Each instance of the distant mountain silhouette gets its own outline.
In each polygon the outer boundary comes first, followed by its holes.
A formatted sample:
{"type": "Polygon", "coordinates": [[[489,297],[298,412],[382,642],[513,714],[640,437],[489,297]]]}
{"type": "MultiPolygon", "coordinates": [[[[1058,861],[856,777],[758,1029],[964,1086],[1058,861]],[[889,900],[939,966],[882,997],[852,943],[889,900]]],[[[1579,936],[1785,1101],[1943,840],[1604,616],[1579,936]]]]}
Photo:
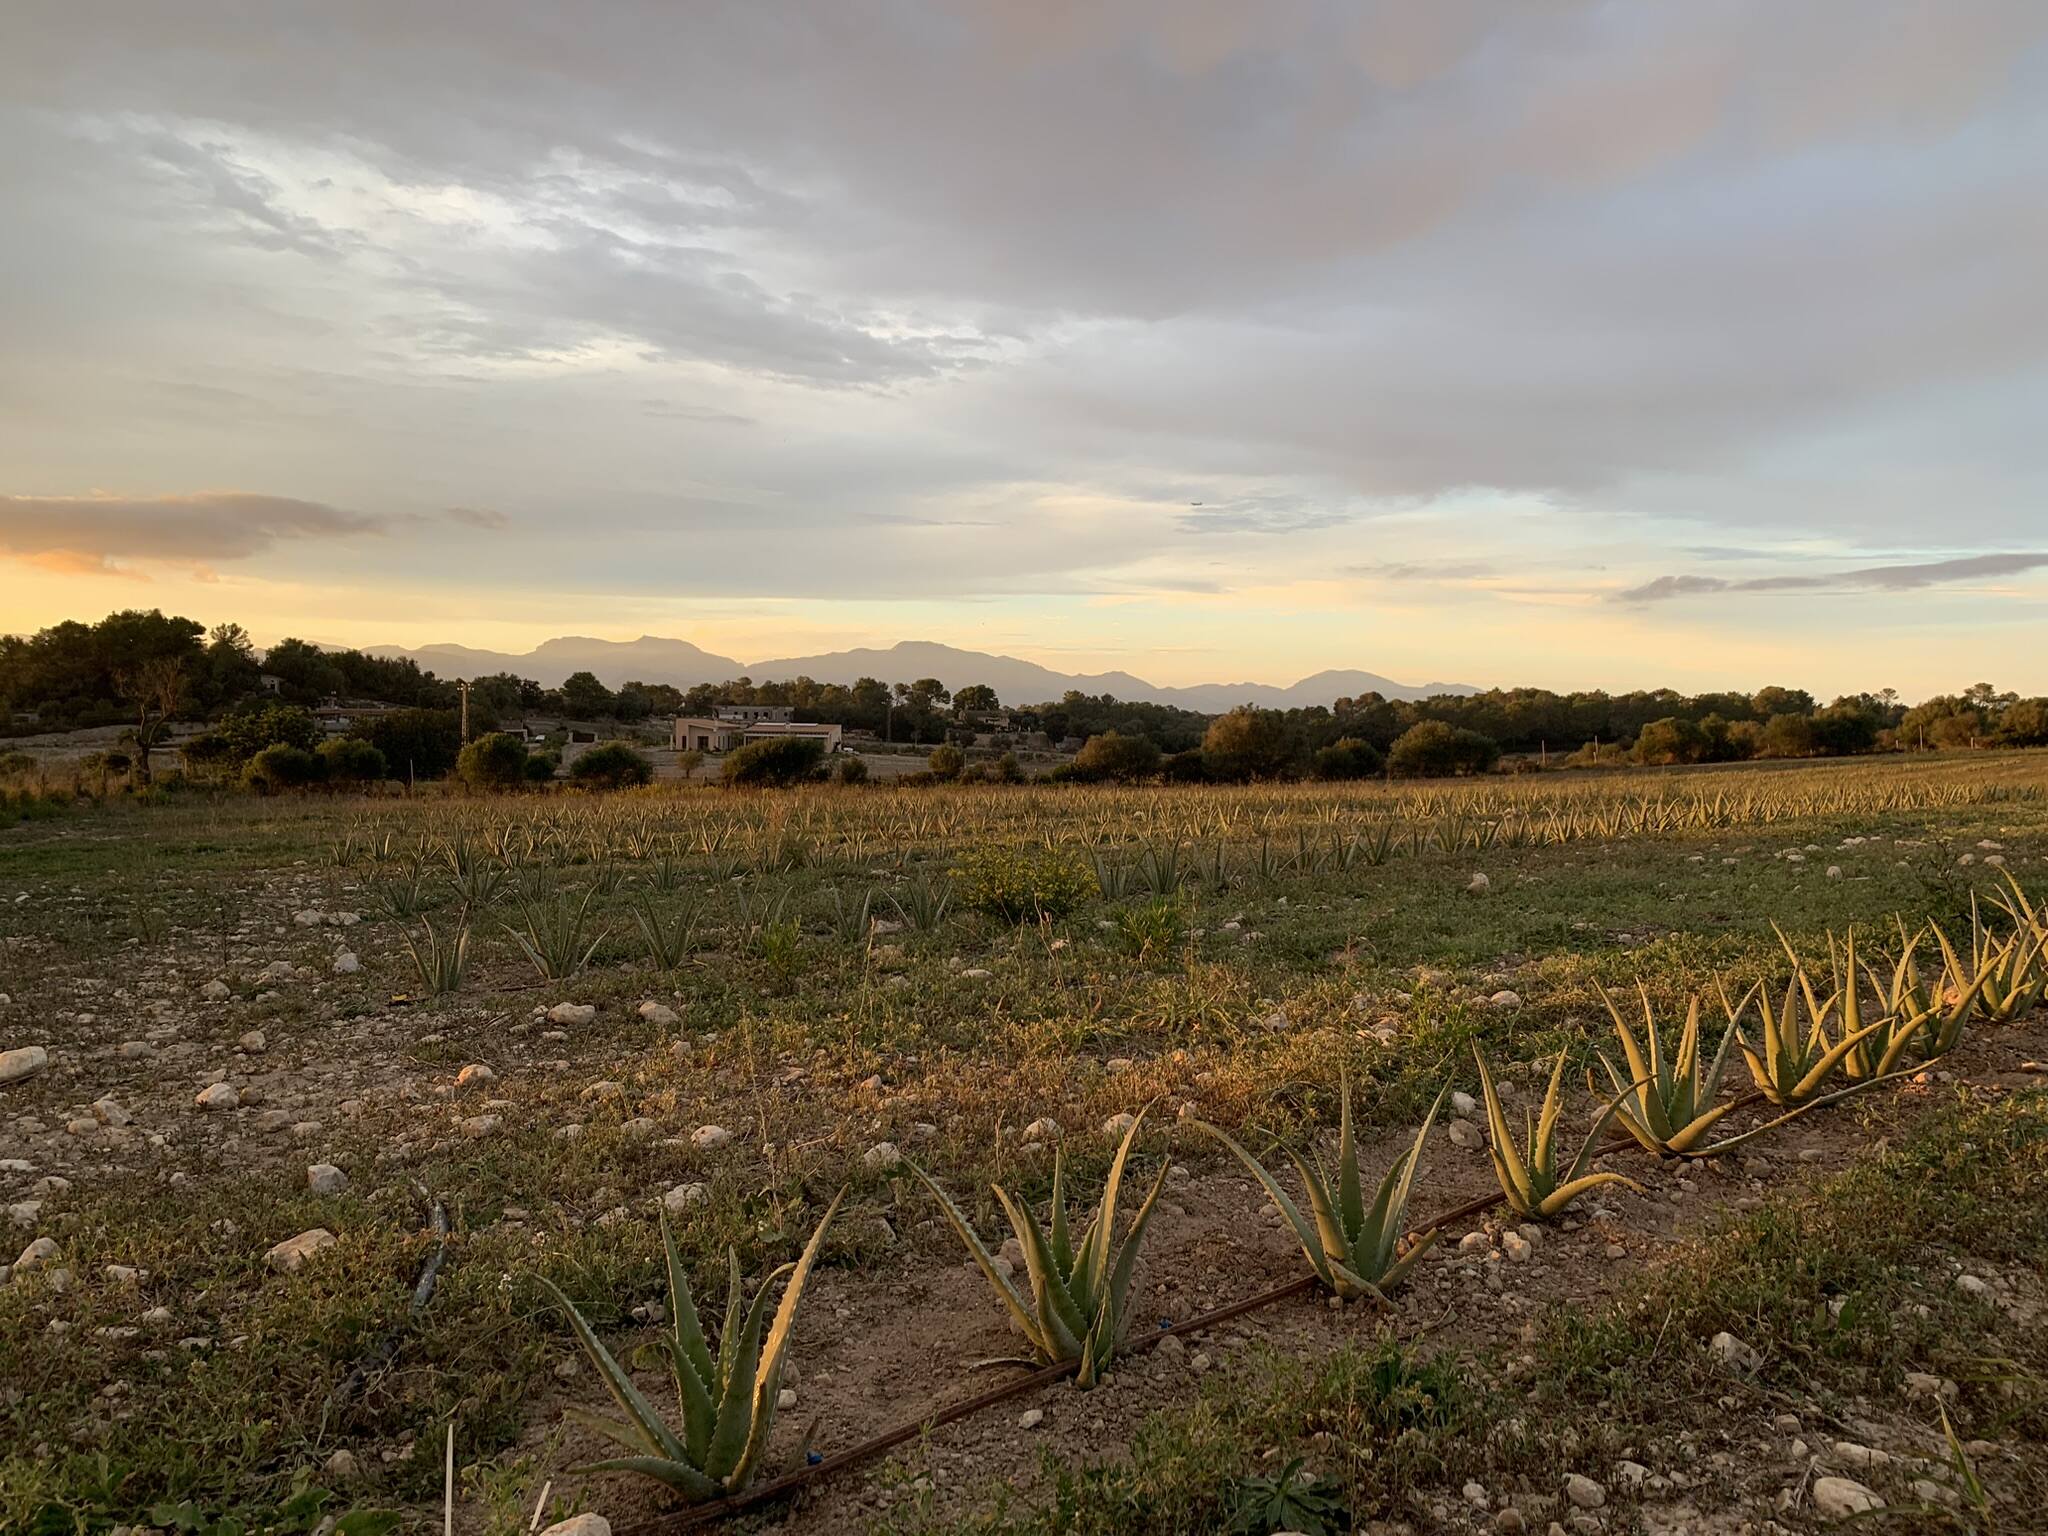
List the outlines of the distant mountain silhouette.
{"type": "Polygon", "coordinates": [[[1390,699],[1415,699],[1437,694],[1468,694],[1478,691],[1469,685],[1437,682],[1410,686],[1361,670],[1326,670],[1287,686],[1251,683],[1158,686],[1125,672],[1067,675],[1032,662],[930,642],[906,641],[885,649],[867,648],[747,663],[712,653],[686,641],[652,636],[621,642],[573,636],[550,639],[526,654],[503,653],[450,644],[366,647],[371,655],[410,658],[443,677],[470,677],[506,671],[554,688],[576,671],[589,671],[611,688],[631,679],[686,688],[748,676],[757,683],[807,676],[820,683],[850,685],[865,675],[891,683],[935,676],[951,690],[976,683],[989,685],[1006,705],[1020,706],[1055,701],[1070,690],[1134,701],[1169,704],[1205,713],[1219,713],[1244,704],[1281,708],[1329,705],[1340,697],[1376,692],[1390,699]]]}

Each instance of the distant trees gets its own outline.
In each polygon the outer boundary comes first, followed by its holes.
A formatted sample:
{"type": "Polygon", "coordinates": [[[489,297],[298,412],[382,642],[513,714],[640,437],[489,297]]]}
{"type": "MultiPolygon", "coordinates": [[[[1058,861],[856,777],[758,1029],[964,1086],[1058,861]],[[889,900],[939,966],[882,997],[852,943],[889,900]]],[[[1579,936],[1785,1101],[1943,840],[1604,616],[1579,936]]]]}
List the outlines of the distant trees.
{"type": "Polygon", "coordinates": [[[1086,782],[1109,782],[1130,783],[1149,779],[1158,771],[1161,755],[1157,746],[1147,736],[1127,735],[1111,730],[1089,738],[1071,762],[1070,778],[1086,782]]]}
{"type": "Polygon", "coordinates": [[[1245,706],[1218,717],[1208,726],[1201,743],[1203,765],[1209,778],[1226,782],[1283,777],[1293,766],[1298,755],[1298,739],[1282,712],[1245,706]]]}
{"type": "Polygon", "coordinates": [[[558,690],[561,712],[572,718],[589,720],[613,716],[616,696],[590,671],[579,671],[569,675],[558,690]]]}
{"type": "Polygon", "coordinates": [[[948,743],[939,746],[930,753],[927,760],[928,771],[939,781],[951,781],[959,778],[966,766],[965,754],[958,746],[948,743]]]}
{"type": "Polygon", "coordinates": [[[1382,772],[1385,760],[1383,754],[1369,742],[1352,737],[1344,737],[1315,751],[1312,762],[1315,777],[1326,780],[1358,780],[1376,777],[1382,772]]]}
{"type": "Polygon", "coordinates": [[[781,736],[750,743],[726,755],[722,765],[723,780],[729,785],[759,787],[785,786],[805,781],[818,774],[823,758],[823,743],[815,739],[792,736],[781,736]]]}
{"type": "Polygon", "coordinates": [[[525,782],[528,751],[522,738],[503,732],[491,732],[478,737],[460,748],[455,765],[455,775],[466,787],[482,791],[509,789],[525,782]]]}
{"type": "Polygon", "coordinates": [[[961,688],[953,696],[952,700],[955,713],[962,716],[993,712],[999,708],[998,696],[992,687],[984,684],[976,684],[961,688]]]}
{"type": "Polygon", "coordinates": [[[645,785],[653,781],[654,770],[652,761],[631,743],[623,740],[613,740],[590,748],[575,759],[569,769],[570,779],[581,787],[597,789],[619,789],[645,785]]]}
{"type": "Polygon", "coordinates": [[[1387,771],[1396,778],[1445,777],[1490,771],[1501,754],[1498,744],[1481,733],[1435,721],[1423,721],[1405,731],[1393,744],[1386,758],[1387,771]]]}

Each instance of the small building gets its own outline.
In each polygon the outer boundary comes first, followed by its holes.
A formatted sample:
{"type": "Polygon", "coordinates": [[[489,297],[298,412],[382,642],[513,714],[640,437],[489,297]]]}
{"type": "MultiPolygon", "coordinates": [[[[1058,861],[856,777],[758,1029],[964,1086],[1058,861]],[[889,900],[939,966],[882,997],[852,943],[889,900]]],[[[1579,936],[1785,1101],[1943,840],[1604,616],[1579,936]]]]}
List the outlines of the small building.
{"type": "Polygon", "coordinates": [[[748,724],[775,722],[782,723],[793,722],[794,710],[791,705],[720,705],[714,707],[713,717],[720,721],[748,724]]]}
{"type": "Polygon", "coordinates": [[[790,737],[819,740],[827,753],[839,751],[843,734],[840,725],[795,721],[787,718],[775,719],[736,720],[719,717],[676,717],[672,742],[677,750],[693,750],[713,754],[723,753],[757,741],[790,737]]]}

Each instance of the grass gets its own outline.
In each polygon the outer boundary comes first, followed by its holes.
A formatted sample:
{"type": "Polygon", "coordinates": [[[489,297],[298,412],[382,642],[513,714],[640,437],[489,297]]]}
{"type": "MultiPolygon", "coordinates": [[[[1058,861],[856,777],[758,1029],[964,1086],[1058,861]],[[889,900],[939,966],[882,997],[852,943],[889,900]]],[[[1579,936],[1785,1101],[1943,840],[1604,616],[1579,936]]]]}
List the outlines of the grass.
{"type": "MultiPolygon", "coordinates": [[[[1447,1079],[1472,1089],[1471,1045],[1512,1074],[1565,1049],[1575,1080],[1606,1036],[1598,990],[1646,986],[1661,1012],[1714,980],[1785,976],[1772,918],[1810,953],[1829,929],[1888,935],[1891,912],[1954,918],[1993,883],[1977,843],[1995,840],[2034,882],[2048,830],[2048,756],[2014,755],[1492,783],[1438,790],[1301,786],[1220,790],[857,789],[760,796],[659,790],[593,798],[179,799],[61,815],[6,829],[0,905],[8,1032],[33,1024],[82,1076],[45,1075],[0,1105],[0,1152],[54,1168],[69,1100],[107,1073],[105,1045],[145,1030],[158,1001],[202,1050],[163,1077],[165,1146],[83,1155],[70,1195],[49,1205],[73,1288],[0,1287],[0,1528],[100,1529],[179,1502],[258,1525],[310,1490],[426,1516],[438,1494],[440,1425],[457,1415],[475,1499],[514,1505],[548,1451],[530,1438],[532,1401],[573,1346],[530,1279],[548,1277],[607,1335],[661,1291],[652,1195],[687,1180],[710,1191],[678,1231],[694,1285],[715,1285],[729,1243],[752,1274],[791,1256],[834,1189],[853,1182],[826,1261],[879,1276],[951,1255],[926,1203],[860,1162],[872,1141],[894,1138],[956,1192],[1003,1184],[1042,1202],[1051,1168],[1019,1154],[1015,1129],[1042,1115],[1082,1128],[1159,1097],[1234,1131],[1295,1141],[1334,1114],[1344,1072],[1363,1127],[1411,1126],[1447,1079]],[[189,1070],[224,1063],[249,1028],[269,1034],[271,1059],[366,1070],[318,1106],[319,1152],[351,1170],[349,1193],[316,1199],[299,1182],[311,1148],[251,1139],[233,1154],[191,1116],[189,1070]],[[1009,920],[947,897],[968,853],[1046,846],[1064,847],[1058,918],[1009,920]],[[457,988],[425,1000],[404,945],[421,919],[378,905],[380,890],[452,933],[458,880],[471,943],[457,988]],[[547,981],[508,927],[528,889],[578,917],[555,957],[581,973],[547,981]],[[425,1320],[408,1322],[405,1302],[428,1247],[422,1189],[445,1203],[456,1234],[425,1320]],[[268,1245],[315,1224],[340,1235],[333,1262],[283,1284],[260,1263],[268,1245]],[[497,1129],[475,1138],[457,1124],[485,1109],[436,1097],[460,1065],[494,1065],[497,1129]],[[550,1043],[532,1010],[565,999],[597,1005],[600,1022],[550,1043]],[[366,1353],[395,1330],[395,1359],[343,1403],[331,1399],[366,1353]],[[663,1144],[709,1122],[736,1133],[722,1158],[663,1144]],[[1101,897],[1087,850],[1139,871],[1116,900],[1101,897]],[[102,1337],[160,1301],[176,1318],[163,1335],[102,1337]],[[254,978],[275,957],[306,967],[318,983],[268,986],[254,978]],[[364,913],[352,928],[297,926],[302,909],[364,913]],[[139,1294],[101,1278],[108,1262],[150,1271],[139,1294]],[[1403,849],[1380,858],[1331,852],[1382,834],[1403,849]],[[346,1483],[323,1470],[339,1446],[365,1463],[346,1483]],[[208,1012],[195,991],[218,975],[235,999],[208,1012]],[[360,975],[329,973],[337,942],[362,956],[360,975]],[[641,1020],[644,999],[673,1007],[680,1025],[641,1020]],[[620,1099],[582,1098],[596,1079],[621,1083],[620,1099]]],[[[1470,1366],[1404,1350],[1271,1363],[1271,1383],[1129,1442],[1146,1485],[1182,1487],[1159,1510],[1221,1511],[1227,1478],[1275,1478],[1294,1451],[1343,1483],[1354,1516],[1477,1465],[1523,1466],[1470,1366]],[[1453,1418],[1399,1426],[1370,1468],[1339,1468],[1313,1438],[1379,1426],[1394,1404],[1453,1418]]],[[[1608,1393],[1648,1420],[1657,1379],[1630,1380],[1628,1319],[1578,1320],[1542,1345],[1540,1375],[1568,1406],[1608,1393]]],[[[1917,1321],[1857,1330],[1883,1358],[1836,1362],[1740,1272],[1701,1283],[1700,1305],[1794,1341],[1769,1369],[1894,1371],[1923,1344],[1917,1321]]],[[[1809,1213],[1773,1253],[1865,1252],[1875,1236],[1809,1213]]],[[[1088,1530],[1087,1499],[1122,1497],[1101,1469],[1065,1468],[1054,1500],[1088,1530]]],[[[1111,1148],[1078,1138],[1068,1153],[1076,1186],[1100,1179],[1111,1148]]],[[[1897,1295],[1871,1281],[1847,1305],[1874,1319],[1897,1295]]],[[[1988,1423],[1988,1400],[1965,1384],[1966,1434],[1988,1423]]],[[[1698,1330],[1658,1318],[1666,1352],[1698,1330]]],[[[997,1215],[984,1194],[966,1212],[986,1232],[997,1215]]],[[[1948,1120],[1955,1144],[1994,1141],[1948,1120]]]]}

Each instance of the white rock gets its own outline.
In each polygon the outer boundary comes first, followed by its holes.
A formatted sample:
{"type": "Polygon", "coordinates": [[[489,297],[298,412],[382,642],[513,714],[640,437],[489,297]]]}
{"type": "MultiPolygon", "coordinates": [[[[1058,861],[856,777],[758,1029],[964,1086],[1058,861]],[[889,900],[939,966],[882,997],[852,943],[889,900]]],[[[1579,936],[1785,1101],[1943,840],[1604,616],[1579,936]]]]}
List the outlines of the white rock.
{"type": "Polygon", "coordinates": [[[270,1268],[281,1273],[294,1273],[312,1256],[334,1245],[337,1240],[333,1233],[324,1228],[316,1228],[305,1231],[274,1246],[265,1253],[265,1262],[270,1268]]]}
{"type": "Polygon", "coordinates": [[[1847,1478],[1830,1476],[1817,1479],[1812,1488],[1812,1497],[1816,1511],[1828,1519],[1841,1519],[1883,1508],[1885,1503],[1875,1492],[1863,1484],[1847,1478]]]}
{"type": "Polygon", "coordinates": [[[26,1046],[0,1052],[0,1084],[23,1080],[45,1069],[48,1063],[47,1050],[41,1046],[26,1046]]]}
{"type": "Polygon", "coordinates": [[[324,1162],[310,1165],[307,1170],[308,1189],[312,1194],[320,1196],[338,1195],[349,1187],[349,1181],[345,1172],[334,1164],[324,1162]]]}
{"type": "Polygon", "coordinates": [[[1565,1489],[1567,1497],[1574,1506],[1584,1509],[1599,1509],[1606,1503],[1606,1491],[1599,1482],[1581,1474],[1572,1474],[1567,1479],[1565,1489]]]}
{"type": "Polygon", "coordinates": [[[1476,1116],[1478,1105],[1472,1096],[1461,1091],[1455,1091],[1450,1095],[1449,1102],[1453,1115],[1460,1119],[1471,1119],[1476,1116]]]}
{"type": "Polygon", "coordinates": [[[1904,1379],[1904,1386],[1907,1397],[1915,1399],[1939,1399],[1954,1400],[1959,1392],[1956,1384],[1937,1375],[1921,1372],[1907,1372],[1904,1379]]]}
{"type": "Polygon", "coordinates": [[[1124,1112],[1107,1117],[1102,1123],[1101,1130],[1105,1136],[1121,1139],[1136,1123],[1136,1118],[1132,1113],[1124,1112]]]}
{"type": "Polygon", "coordinates": [[[797,1406],[798,1396],[794,1389],[785,1387],[779,1390],[777,1401],[777,1410],[782,1411],[792,1410],[797,1406]]]}
{"type": "Polygon", "coordinates": [[[1518,1232],[1514,1231],[1503,1232],[1501,1243],[1503,1251],[1508,1259],[1517,1262],[1527,1262],[1533,1255],[1533,1245],[1518,1232]]]}
{"type": "Polygon", "coordinates": [[[1031,1408],[1023,1412],[1020,1416],[1018,1422],[1020,1428],[1026,1430],[1036,1429],[1043,1421],[1045,1416],[1043,1409],[1038,1408],[1031,1408]]]}
{"type": "Polygon", "coordinates": [[[202,1090],[195,1098],[195,1104],[203,1111],[222,1112],[234,1110],[240,1107],[242,1097],[232,1085],[225,1083],[216,1083],[202,1090]]]}
{"type": "Polygon", "coordinates": [[[673,1008],[654,1000],[641,1002],[638,1009],[639,1018],[660,1027],[670,1027],[679,1023],[679,1016],[673,1008]]]}
{"type": "Polygon", "coordinates": [[[106,1279],[114,1284],[129,1285],[137,1283],[141,1272],[136,1267],[118,1264],[108,1264],[103,1272],[106,1279]]]}
{"type": "Polygon", "coordinates": [[[59,1251],[55,1241],[46,1236],[36,1238],[25,1247],[11,1267],[12,1275],[17,1277],[30,1272],[55,1259],[59,1251]]]}
{"type": "Polygon", "coordinates": [[[1465,888],[1468,893],[1475,894],[1487,894],[1491,888],[1490,878],[1483,873],[1474,873],[1465,888]]]}
{"type": "Polygon", "coordinates": [[[1958,1276],[1954,1282],[1955,1288],[1968,1295],[1976,1297],[1988,1297],[1991,1292],[1990,1284],[1980,1277],[1966,1273],[1958,1276]]]}
{"type": "Polygon", "coordinates": [[[869,1148],[863,1155],[864,1166],[872,1171],[885,1171],[897,1167],[902,1161],[900,1151],[893,1142],[882,1141],[869,1148]]]}
{"type": "Polygon", "coordinates": [[[464,1118],[459,1123],[459,1128],[467,1135],[473,1138],[481,1138],[487,1136],[497,1129],[501,1121],[499,1116],[489,1114],[464,1118]]]}
{"type": "Polygon", "coordinates": [[[729,1130],[721,1126],[711,1124],[698,1127],[691,1135],[691,1143],[698,1151],[714,1151],[722,1149],[729,1145],[733,1138],[729,1130]]]}
{"type": "Polygon", "coordinates": [[[1474,1148],[1480,1145],[1482,1138],[1476,1126],[1469,1121],[1461,1120],[1454,1120],[1447,1129],[1448,1137],[1454,1145],[1463,1148],[1474,1148]]]}
{"type": "Polygon", "coordinates": [[[231,989],[223,980],[215,979],[207,982],[201,989],[201,996],[207,1001],[222,1001],[231,997],[231,989]]]}
{"type": "Polygon", "coordinates": [[[705,1202],[708,1197],[707,1185],[697,1182],[678,1184],[668,1190],[661,1198],[662,1207],[669,1215],[679,1215],[690,1208],[705,1202]]]}
{"type": "Polygon", "coordinates": [[[10,1224],[25,1228],[31,1228],[37,1224],[44,1203],[37,1198],[10,1204],[7,1209],[10,1224]]]}
{"type": "Polygon", "coordinates": [[[267,1049],[267,1036],[262,1029],[252,1029],[239,1036],[238,1047],[244,1052],[250,1054],[263,1054],[267,1049]]]}
{"type": "Polygon", "coordinates": [[[1041,1117],[1027,1124],[1022,1133],[1023,1142],[1028,1143],[1058,1140],[1063,1132],[1059,1122],[1049,1117],[1041,1117]]]}
{"type": "Polygon", "coordinates": [[[325,1469],[329,1476],[339,1479],[348,1479],[357,1476],[359,1469],[356,1457],[346,1447],[335,1451],[326,1461],[325,1469]]]}
{"type": "Polygon", "coordinates": [[[1458,1242],[1458,1252],[1469,1255],[1484,1254],[1492,1249],[1492,1239],[1483,1229],[1466,1233],[1458,1242]]]}
{"type": "Polygon", "coordinates": [[[557,1025],[576,1026],[586,1026],[593,1022],[597,1011],[594,1005],[561,1002],[549,1009],[546,1016],[548,1021],[557,1025]]]}
{"type": "Polygon", "coordinates": [[[92,1107],[96,1117],[102,1124],[116,1128],[124,1127],[131,1123],[133,1117],[110,1095],[106,1095],[95,1101],[92,1107]]]}
{"type": "Polygon", "coordinates": [[[1710,1342],[1711,1352],[1728,1368],[1743,1373],[1753,1372],[1761,1362],[1754,1350],[1731,1333],[1723,1331],[1715,1334],[1710,1342]]]}
{"type": "Polygon", "coordinates": [[[584,1513],[550,1525],[540,1532],[538,1536],[611,1536],[611,1526],[604,1516],[593,1513],[584,1513]]]}
{"type": "Polygon", "coordinates": [[[455,1088],[460,1089],[484,1086],[497,1081],[497,1073],[485,1063],[470,1063],[461,1068],[455,1079],[455,1088]]]}
{"type": "Polygon", "coordinates": [[[1503,989],[1492,994],[1489,1000],[1492,1006],[1505,1009],[1521,1008],[1523,1001],[1519,994],[1509,989],[1503,989]]]}
{"type": "MultiPolygon", "coordinates": [[[[341,951],[334,960],[331,968],[334,973],[340,975],[354,974],[360,971],[361,965],[359,957],[351,951],[341,951]]],[[[349,1454],[344,1451],[336,1452],[337,1456],[349,1454]]]]}

